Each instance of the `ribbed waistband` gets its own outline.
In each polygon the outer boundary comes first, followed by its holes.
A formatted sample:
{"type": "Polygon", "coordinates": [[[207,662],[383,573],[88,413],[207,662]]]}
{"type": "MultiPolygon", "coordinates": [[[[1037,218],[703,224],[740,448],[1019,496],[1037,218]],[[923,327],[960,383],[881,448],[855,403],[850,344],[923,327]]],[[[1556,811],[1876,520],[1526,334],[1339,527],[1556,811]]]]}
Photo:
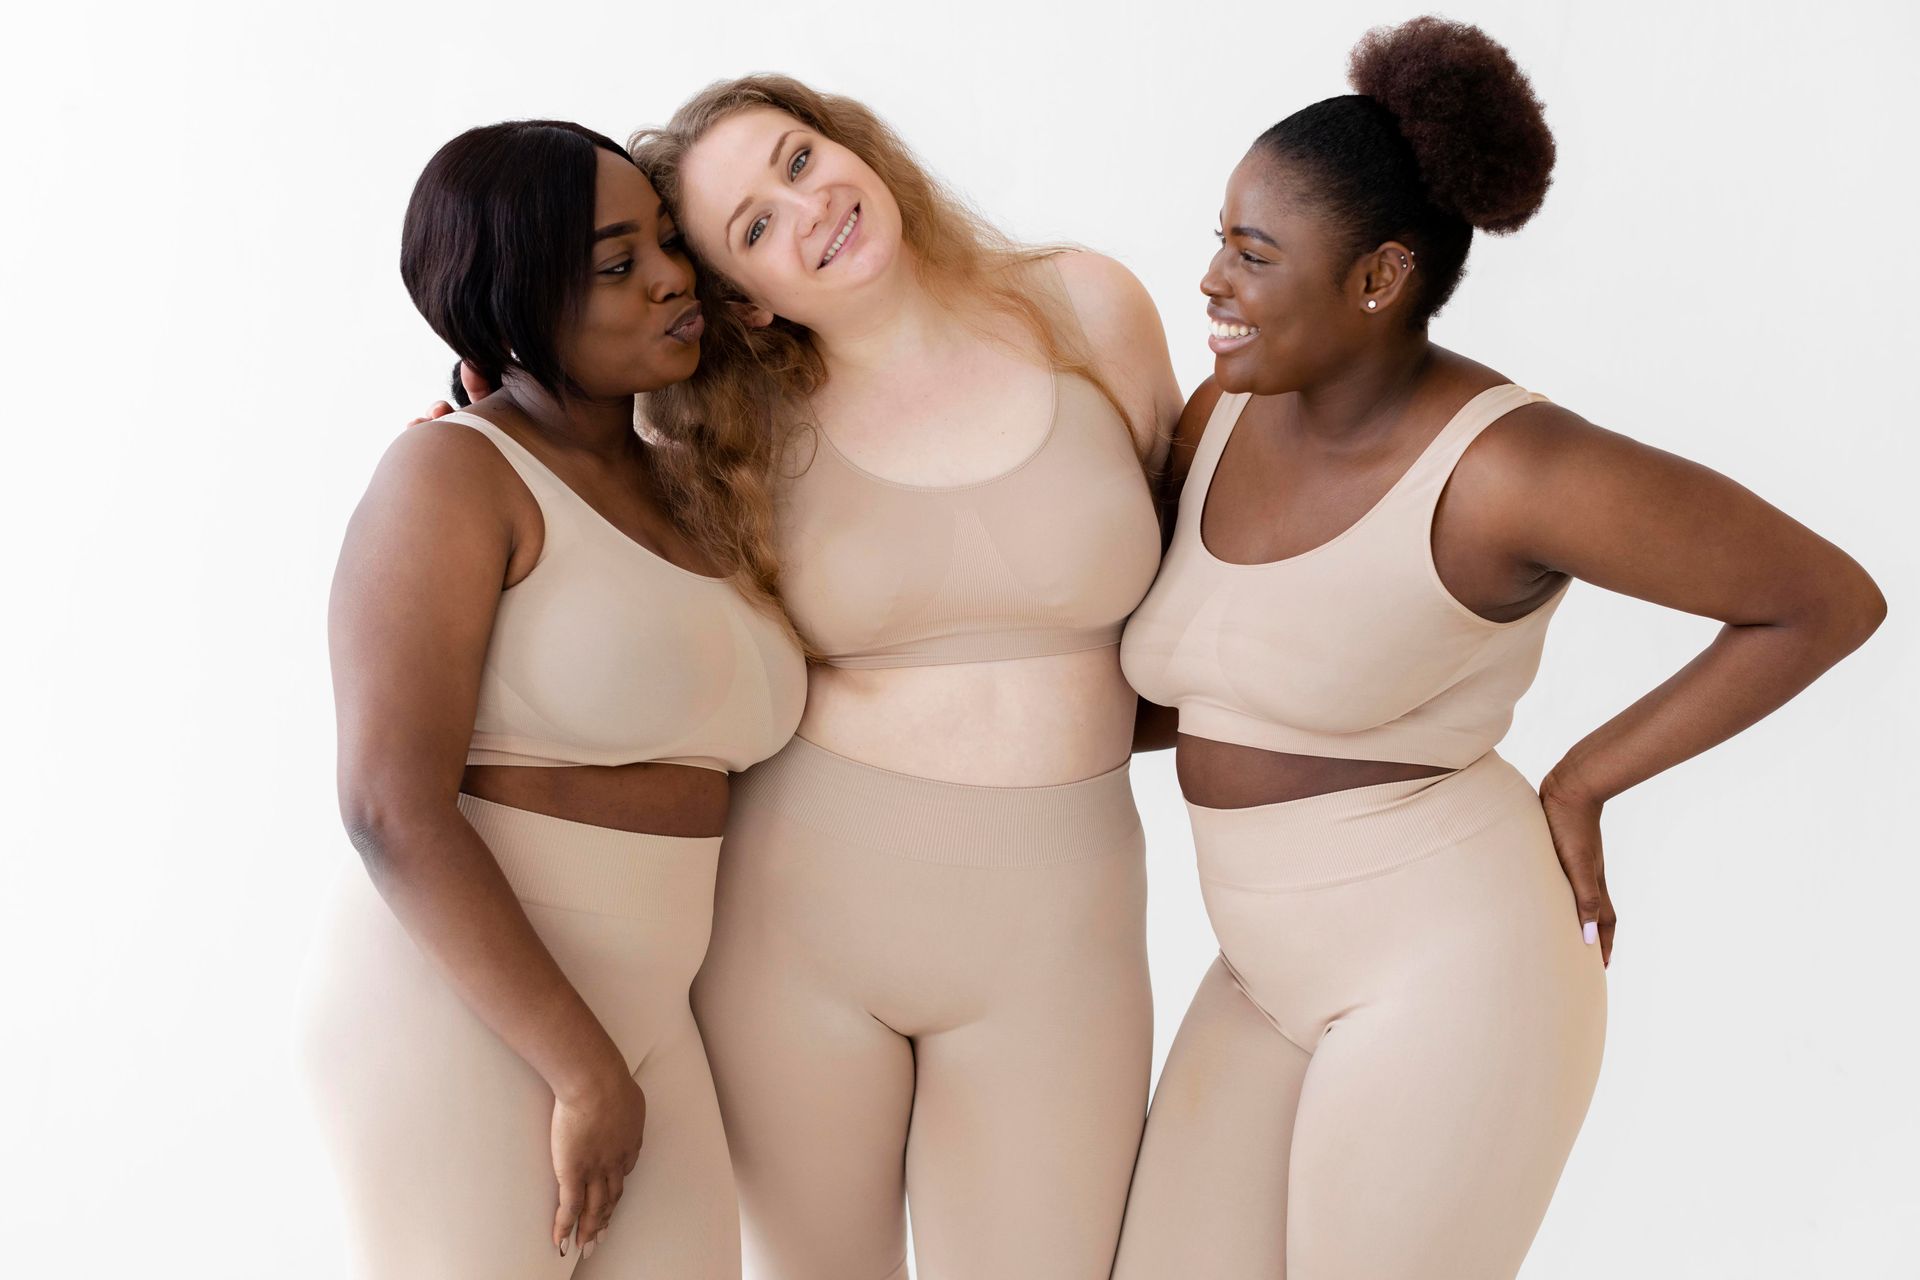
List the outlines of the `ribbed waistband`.
{"type": "Polygon", "coordinates": [[[1459,771],[1432,777],[1370,785],[1290,801],[1238,809],[1215,809],[1188,803],[1202,880],[1266,892],[1325,886],[1368,877],[1457,846],[1513,815],[1540,817],[1537,793],[1522,775],[1496,753],[1489,752],[1459,771]]]}
{"type": "Polygon", "coordinates": [[[671,872],[675,879],[705,864],[711,885],[711,867],[716,865],[722,837],[686,837],[630,832],[584,824],[501,805],[463,793],[457,796],[457,807],[491,851],[518,899],[530,904],[630,918],[659,914],[662,875],[671,872]]]}
{"type": "Polygon", "coordinates": [[[917,860],[978,867],[1006,867],[1064,862],[1137,848],[1143,839],[1129,781],[1129,761],[1101,775],[1069,783],[1034,787],[997,787],[957,783],[900,773],[847,758],[796,736],[782,751],[738,776],[734,793],[734,822],[747,813],[772,815],[773,822],[799,824],[833,841],[917,860]]]}

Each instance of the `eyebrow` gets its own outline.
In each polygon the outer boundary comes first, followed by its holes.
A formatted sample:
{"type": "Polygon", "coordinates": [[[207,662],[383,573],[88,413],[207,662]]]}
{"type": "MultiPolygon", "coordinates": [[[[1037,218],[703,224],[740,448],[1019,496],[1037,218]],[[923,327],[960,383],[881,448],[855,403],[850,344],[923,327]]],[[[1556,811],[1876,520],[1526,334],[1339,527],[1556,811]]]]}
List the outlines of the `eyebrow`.
{"type": "Polygon", "coordinates": [[[1229,234],[1254,239],[1277,249],[1283,248],[1274,239],[1256,228],[1244,226],[1229,227],[1229,234]]]}
{"type": "MultiPolygon", "coordinates": [[[[798,129],[790,129],[785,131],[777,138],[769,155],[767,165],[771,167],[776,164],[787,139],[795,133],[803,131],[798,129]]],[[[730,216],[723,231],[723,237],[730,239],[733,224],[752,202],[752,197],[748,196],[742,200],[730,216]]]]}
{"type": "Polygon", "coordinates": [[[631,219],[606,225],[595,230],[592,241],[595,245],[606,239],[635,234],[639,229],[639,224],[631,219]]]}

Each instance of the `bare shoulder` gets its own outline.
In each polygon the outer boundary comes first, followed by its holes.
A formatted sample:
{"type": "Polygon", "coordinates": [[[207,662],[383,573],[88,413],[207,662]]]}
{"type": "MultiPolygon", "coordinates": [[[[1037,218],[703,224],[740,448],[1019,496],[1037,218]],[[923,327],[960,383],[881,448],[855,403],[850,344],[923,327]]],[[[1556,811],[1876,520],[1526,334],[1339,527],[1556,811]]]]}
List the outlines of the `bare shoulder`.
{"type": "Polygon", "coordinates": [[[1115,259],[1087,249],[1062,251],[1048,259],[1057,266],[1073,307],[1096,353],[1116,347],[1127,351],[1143,340],[1164,344],[1164,331],[1150,294],[1132,271],[1115,259]]]}
{"type": "Polygon", "coordinates": [[[1187,400],[1174,428],[1168,461],[1166,486],[1168,499],[1177,499],[1182,488],[1207,425],[1224,393],[1211,374],[1198,386],[1187,400]]]}
{"type": "Polygon", "coordinates": [[[1517,407],[1488,426],[1468,447],[1456,472],[1456,488],[1461,484],[1503,486],[1526,485],[1559,476],[1574,475],[1631,464],[1634,459],[1650,460],[1668,455],[1621,434],[1593,424],[1578,413],[1551,402],[1542,401],[1517,407]]]}
{"type": "Polygon", "coordinates": [[[1146,288],[1128,268],[1110,257],[1087,250],[1072,250],[1053,255],[1048,261],[1055,264],[1086,341],[1088,359],[1123,403],[1136,443],[1151,474],[1160,475],[1166,455],[1169,426],[1179,413],[1180,395],[1160,315],[1146,288]]]}
{"type": "Polygon", "coordinates": [[[518,527],[530,514],[538,528],[538,510],[533,498],[498,447],[480,432],[459,423],[433,421],[407,428],[390,445],[377,466],[362,506],[380,507],[387,516],[410,525],[453,521],[470,528],[477,525],[518,527]]]}

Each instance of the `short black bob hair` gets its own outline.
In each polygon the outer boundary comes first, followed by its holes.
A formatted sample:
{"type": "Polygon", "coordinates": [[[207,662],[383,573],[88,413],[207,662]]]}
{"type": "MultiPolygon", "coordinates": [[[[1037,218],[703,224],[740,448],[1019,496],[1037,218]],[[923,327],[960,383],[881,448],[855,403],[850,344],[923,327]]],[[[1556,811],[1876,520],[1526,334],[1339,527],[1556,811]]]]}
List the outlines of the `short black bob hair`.
{"type": "Polygon", "coordinates": [[[510,367],[522,371],[551,395],[581,393],[559,364],[554,338],[580,310],[591,262],[598,152],[604,150],[631,162],[625,149],[605,135],[567,121],[526,119],[473,128],[442,146],[416,181],[404,218],[400,269],[410,296],[433,330],[495,387],[510,367]]]}

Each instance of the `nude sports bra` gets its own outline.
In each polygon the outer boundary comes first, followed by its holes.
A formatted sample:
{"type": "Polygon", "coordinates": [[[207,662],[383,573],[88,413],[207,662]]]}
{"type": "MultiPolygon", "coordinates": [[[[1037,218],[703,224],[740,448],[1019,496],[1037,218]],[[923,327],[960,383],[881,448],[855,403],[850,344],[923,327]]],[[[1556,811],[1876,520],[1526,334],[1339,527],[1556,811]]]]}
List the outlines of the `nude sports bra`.
{"type": "Polygon", "coordinates": [[[1160,540],[1154,502],[1125,421],[1091,381],[1055,372],[1052,422],[1040,445],[1023,462],[995,477],[972,484],[931,488],[895,482],[865,471],[843,455],[820,426],[798,432],[777,507],[784,602],[798,629],[833,667],[882,668],[996,661],[1104,648],[1118,643],[1123,623],[1145,593],[1159,564],[1160,540]]]}
{"type": "Polygon", "coordinates": [[[1513,708],[1536,674],[1549,619],[1565,595],[1565,585],[1530,613],[1507,623],[1486,620],[1462,605],[1441,582],[1430,552],[1435,506],[1460,456],[1482,430],[1512,409],[1544,398],[1509,383],[1482,392],[1462,407],[1381,500],[1351,527],[1319,546],[1283,560],[1249,565],[1218,560],[1201,537],[1202,514],[1220,456],[1250,394],[1222,395],[1204,431],[1180,503],[1173,543],[1155,585],[1125,630],[1122,667],[1134,689],[1151,702],[1178,708],[1181,733],[1278,752],[1461,768],[1494,747],[1510,725],[1513,708]]]}
{"type": "Polygon", "coordinates": [[[488,647],[467,763],[556,767],[661,762],[736,772],[777,752],[796,729],[805,699],[804,658],[786,629],[743,597],[727,579],[694,574],[645,548],[617,529],[505,431],[475,415],[458,411],[441,419],[471,427],[491,439],[537,500],[545,527],[542,551],[532,571],[501,594],[488,647]]]}

